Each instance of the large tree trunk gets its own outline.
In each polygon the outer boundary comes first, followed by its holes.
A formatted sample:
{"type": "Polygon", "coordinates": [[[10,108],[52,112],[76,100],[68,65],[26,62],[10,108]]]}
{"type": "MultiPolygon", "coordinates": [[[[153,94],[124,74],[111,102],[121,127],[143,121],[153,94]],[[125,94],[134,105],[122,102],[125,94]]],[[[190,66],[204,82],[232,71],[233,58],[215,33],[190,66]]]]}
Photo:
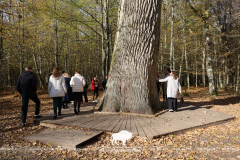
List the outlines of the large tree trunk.
{"type": "Polygon", "coordinates": [[[99,104],[100,108],[99,109],[106,112],[118,112],[120,111],[125,112],[147,114],[152,114],[156,109],[160,109],[160,103],[157,91],[156,81],[157,73],[157,66],[159,50],[160,32],[161,4],[162,0],[151,0],[147,1],[143,0],[121,0],[120,5],[120,9],[118,23],[118,30],[116,37],[114,50],[110,72],[110,75],[107,86],[108,88],[99,104]]]}

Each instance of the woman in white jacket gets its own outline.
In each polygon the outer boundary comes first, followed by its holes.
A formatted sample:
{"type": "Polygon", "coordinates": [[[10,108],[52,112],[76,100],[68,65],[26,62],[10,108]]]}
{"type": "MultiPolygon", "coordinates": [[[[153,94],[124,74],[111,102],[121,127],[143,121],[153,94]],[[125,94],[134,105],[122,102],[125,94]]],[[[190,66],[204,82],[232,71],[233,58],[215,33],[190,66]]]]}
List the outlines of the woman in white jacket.
{"type": "Polygon", "coordinates": [[[158,79],[159,82],[168,82],[167,85],[167,95],[169,111],[172,112],[174,111],[175,113],[177,110],[177,100],[178,90],[180,94],[182,97],[182,92],[180,82],[175,71],[172,71],[170,75],[170,76],[167,77],[163,79],[158,79]]]}
{"type": "Polygon", "coordinates": [[[51,75],[49,80],[48,87],[48,92],[50,97],[53,98],[53,102],[54,118],[55,120],[57,117],[57,107],[58,109],[58,113],[59,117],[61,115],[62,99],[65,95],[67,92],[67,91],[64,78],[60,73],[59,67],[55,67],[53,71],[53,75],[51,75]]]}
{"type": "Polygon", "coordinates": [[[79,71],[75,71],[75,75],[71,78],[70,85],[72,88],[74,100],[74,110],[75,114],[78,114],[80,111],[80,107],[82,101],[83,103],[82,95],[83,97],[84,87],[86,83],[85,80],[83,76],[81,76],[79,71]],[[76,108],[78,104],[78,110],[77,112],[76,108]]]}

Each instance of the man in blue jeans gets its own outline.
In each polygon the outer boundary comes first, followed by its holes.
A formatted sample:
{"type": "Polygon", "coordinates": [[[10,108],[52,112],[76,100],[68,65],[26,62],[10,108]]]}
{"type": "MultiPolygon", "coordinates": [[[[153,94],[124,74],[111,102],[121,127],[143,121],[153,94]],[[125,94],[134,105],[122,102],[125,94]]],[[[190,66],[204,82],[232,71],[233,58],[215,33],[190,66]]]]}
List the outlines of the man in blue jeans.
{"type": "Polygon", "coordinates": [[[36,77],[32,72],[32,67],[29,66],[25,68],[25,72],[22,73],[19,78],[17,82],[16,88],[19,93],[22,94],[22,112],[21,114],[22,124],[20,125],[25,126],[27,114],[28,109],[28,105],[29,99],[30,99],[36,103],[35,114],[34,118],[40,118],[43,116],[39,116],[40,105],[40,101],[36,93],[37,89],[37,82],[36,77]]]}

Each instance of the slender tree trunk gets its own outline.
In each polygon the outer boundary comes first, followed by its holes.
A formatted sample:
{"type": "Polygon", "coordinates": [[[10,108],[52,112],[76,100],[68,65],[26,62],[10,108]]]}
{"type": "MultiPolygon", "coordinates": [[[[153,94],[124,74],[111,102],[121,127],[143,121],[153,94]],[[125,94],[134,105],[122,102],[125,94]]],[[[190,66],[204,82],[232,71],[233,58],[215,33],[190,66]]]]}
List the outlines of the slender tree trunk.
{"type": "Polygon", "coordinates": [[[107,55],[105,48],[105,34],[104,19],[104,7],[103,0],[101,0],[101,9],[102,17],[101,15],[102,22],[101,26],[102,32],[102,72],[103,78],[106,74],[106,67],[107,69],[106,64],[107,59],[106,58],[106,53],[107,55]]]}
{"type": "Polygon", "coordinates": [[[205,20],[205,25],[204,23],[205,31],[205,38],[206,54],[206,67],[208,79],[209,89],[209,95],[217,95],[217,92],[214,79],[214,72],[213,67],[214,63],[213,61],[213,57],[211,53],[210,47],[211,43],[210,36],[210,29],[209,31],[210,21],[209,23],[210,19],[209,17],[210,11],[209,13],[210,6],[210,2],[208,1],[209,2],[205,2],[205,11],[208,12],[207,15],[207,20],[205,20]]]}
{"type": "Polygon", "coordinates": [[[0,35],[0,68],[2,68],[2,61],[4,53],[2,52],[4,52],[3,47],[3,36],[2,38],[3,32],[3,18],[4,20],[3,14],[3,10],[2,9],[0,10],[1,14],[1,20],[0,35]]]}
{"type": "MultiPolygon", "coordinates": [[[[54,41],[55,45],[55,66],[58,66],[59,64],[59,60],[58,59],[59,55],[58,42],[58,20],[55,19],[54,22],[54,27],[55,37],[54,41]]],[[[56,0],[52,0],[54,1],[54,7],[55,13],[57,8],[57,4],[56,0]]]]}
{"type": "Polygon", "coordinates": [[[206,87],[206,81],[205,74],[206,76],[205,69],[205,63],[206,55],[205,50],[206,52],[205,45],[202,51],[203,56],[202,61],[203,59],[202,66],[202,79],[204,87],[206,87]]]}
{"type": "Polygon", "coordinates": [[[196,47],[195,60],[195,69],[196,71],[195,75],[196,73],[195,80],[196,78],[195,85],[197,90],[198,88],[198,63],[197,59],[198,45],[198,40],[196,35],[196,47]]]}
{"type": "Polygon", "coordinates": [[[99,103],[100,108],[98,109],[108,112],[118,112],[120,111],[125,112],[147,114],[152,114],[155,110],[160,108],[160,103],[157,91],[156,81],[157,73],[157,66],[159,50],[160,34],[161,3],[161,0],[135,0],[131,1],[127,0],[121,0],[118,23],[118,28],[116,36],[115,44],[109,80],[108,81],[108,88],[102,99],[99,103]]]}
{"type": "Polygon", "coordinates": [[[41,71],[37,62],[36,56],[34,52],[35,52],[34,49],[34,47],[31,48],[33,48],[32,55],[33,53],[33,58],[35,65],[36,71],[37,69],[37,74],[40,80],[40,86],[43,90],[45,88],[44,83],[44,79],[42,78],[41,71]]]}
{"type": "Polygon", "coordinates": [[[224,64],[224,89],[227,90],[228,89],[229,79],[228,69],[227,62],[228,64],[228,59],[226,56],[224,64]]]}
{"type": "Polygon", "coordinates": [[[185,12],[186,4],[186,0],[184,0],[184,9],[183,13],[184,12],[182,21],[183,31],[183,43],[184,49],[185,61],[187,76],[187,85],[189,90],[190,88],[190,84],[189,80],[190,81],[189,77],[189,73],[188,58],[187,54],[186,39],[186,32],[185,34],[186,30],[186,23],[185,25],[186,21],[186,16],[185,12]]]}
{"type": "Polygon", "coordinates": [[[173,60],[174,62],[173,57],[173,52],[174,48],[173,50],[174,46],[174,0],[172,0],[172,7],[171,22],[171,38],[170,53],[170,69],[173,70],[173,60]]]}
{"type": "Polygon", "coordinates": [[[106,37],[105,35],[106,39],[106,74],[104,75],[108,75],[110,68],[110,31],[109,16],[109,0],[104,0],[105,15],[106,29],[106,37]]]}
{"type": "Polygon", "coordinates": [[[239,89],[240,77],[240,73],[239,75],[240,69],[240,51],[238,51],[238,59],[237,63],[238,62],[237,67],[237,71],[236,75],[237,73],[236,87],[236,94],[238,94],[239,89]]]}

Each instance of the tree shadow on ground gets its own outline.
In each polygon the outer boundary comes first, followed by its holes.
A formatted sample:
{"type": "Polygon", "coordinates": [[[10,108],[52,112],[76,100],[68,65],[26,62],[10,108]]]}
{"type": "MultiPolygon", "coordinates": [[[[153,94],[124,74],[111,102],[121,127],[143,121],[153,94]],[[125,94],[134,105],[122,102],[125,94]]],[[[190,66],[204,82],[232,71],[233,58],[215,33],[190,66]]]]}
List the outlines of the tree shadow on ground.
{"type": "MultiPolygon", "coordinates": [[[[234,104],[239,104],[240,102],[240,96],[235,96],[237,97],[231,97],[225,98],[215,99],[211,101],[203,102],[195,102],[187,101],[187,103],[197,106],[213,105],[222,105],[220,106],[234,104]]],[[[211,107],[209,106],[207,107],[205,108],[207,108],[211,107]]]]}

